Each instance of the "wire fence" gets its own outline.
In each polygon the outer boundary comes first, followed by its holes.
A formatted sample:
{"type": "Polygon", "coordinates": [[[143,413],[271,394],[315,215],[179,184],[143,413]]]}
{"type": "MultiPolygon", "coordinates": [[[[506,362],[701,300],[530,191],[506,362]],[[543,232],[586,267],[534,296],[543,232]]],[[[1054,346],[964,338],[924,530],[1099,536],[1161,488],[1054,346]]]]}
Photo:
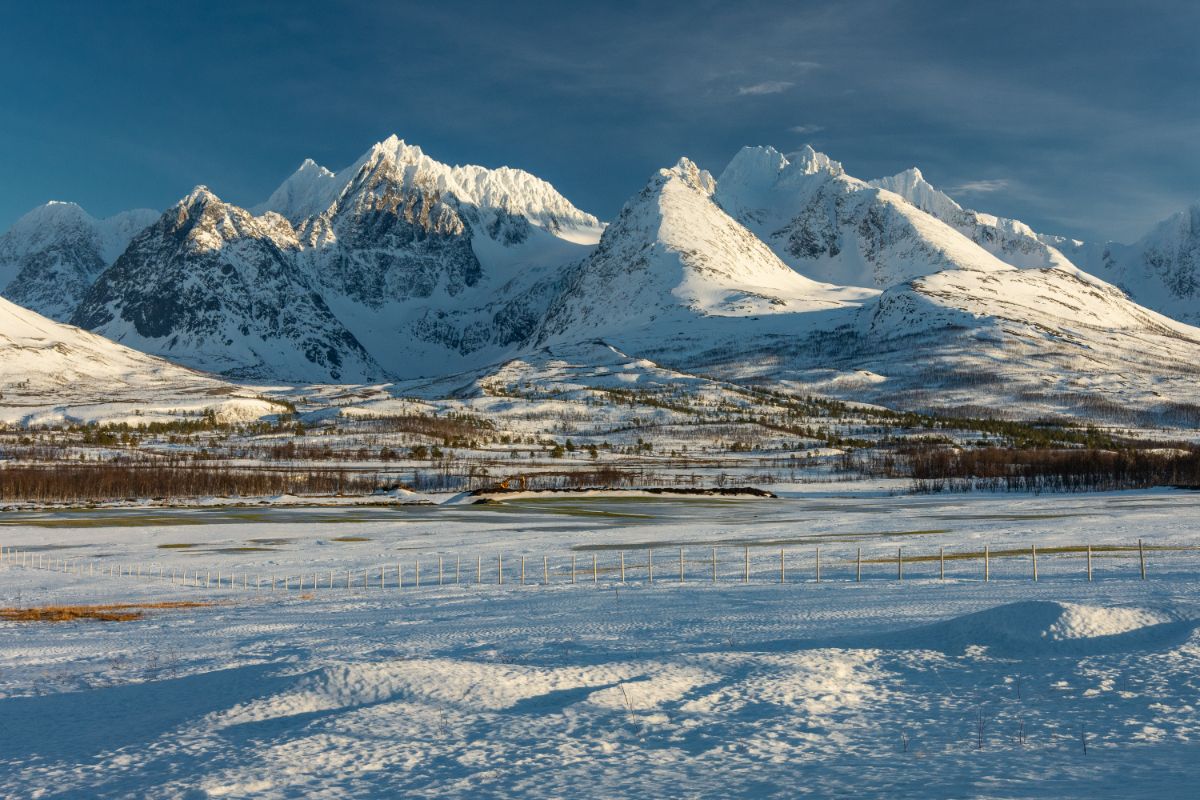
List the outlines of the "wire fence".
{"type": "Polygon", "coordinates": [[[565,554],[438,554],[409,557],[385,563],[269,571],[171,565],[160,562],[134,562],[64,557],[43,551],[0,546],[0,565],[58,572],[77,576],[131,579],[174,586],[254,592],[374,589],[412,590],[465,585],[501,587],[567,585],[605,587],[616,585],[812,584],[881,581],[974,581],[982,583],[1018,581],[1128,579],[1148,580],[1157,575],[1174,574],[1183,570],[1200,573],[1200,547],[1137,543],[1112,543],[1075,545],[930,548],[771,547],[766,545],[611,548],[582,547],[565,554]]]}

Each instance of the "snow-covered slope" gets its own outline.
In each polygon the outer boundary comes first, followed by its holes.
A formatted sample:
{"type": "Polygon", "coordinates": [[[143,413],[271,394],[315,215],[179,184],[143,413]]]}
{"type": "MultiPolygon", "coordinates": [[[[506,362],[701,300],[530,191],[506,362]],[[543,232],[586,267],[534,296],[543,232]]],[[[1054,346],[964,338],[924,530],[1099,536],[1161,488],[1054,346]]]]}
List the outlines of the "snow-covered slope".
{"type": "Polygon", "coordinates": [[[54,321],[0,298],[0,422],[32,423],[133,418],[141,421],[211,411],[228,420],[244,420],[279,412],[280,408],[230,384],[118,344],[93,333],[54,321]]]}
{"type": "Polygon", "coordinates": [[[233,377],[314,382],[364,382],[379,379],[384,372],[333,314],[293,260],[299,245],[289,222],[275,213],[258,217],[224,202],[200,186],[133,241],[127,250],[94,284],[74,314],[72,322],[139,349],[169,357],[188,365],[233,377]]]}
{"type": "Polygon", "coordinates": [[[1020,268],[1073,267],[1067,257],[1023,222],[963,208],[959,204],[925,180],[920,170],[914,167],[891,177],[869,181],[870,185],[899,195],[918,208],[951,226],[1002,261],[1020,268]]]}
{"type": "Polygon", "coordinates": [[[1003,261],[1019,268],[1080,268],[1121,288],[1137,303],[1171,317],[1192,324],[1200,323],[1200,216],[1200,203],[1161,222],[1143,238],[1131,245],[1112,242],[1102,244],[1081,242],[1062,237],[1039,234],[1022,222],[962,208],[952,199],[928,183],[917,169],[913,168],[892,177],[871,181],[871,185],[899,194],[915,206],[952,226],[1003,261]]]}
{"type": "Polygon", "coordinates": [[[142,209],[124,212],[105,219],[95,219],[75,203],[53,201],[33,210],[21,218],[0,239],[0,294],[14,302],[60,321],[68,319],[96,277],[120,255],[133,237],[157,219],[158,212],[142,209]]]}
{"type": "Polygon", "coordinates": [[[742,336],[713,340],[708,349],[674,347],[668,342],[641,348],[638,353],[668,367],[739,381],[760,381],[806,393],[824,394],[896,407],[960,412],[978,416],[1073,416],[1144,424],[1171,423],[1178,411],[1193,407],[1200,370],[1200,330],[1174,321],[1133,303],[1120,290],[1077,269],[1011,269],[993,271],[947,270],[890,288],[876,299],[863,304],[852,323],[795,336],[743,327],[742,336]]]}
{"type": "Polygon", "coordinates": [[[846,175],[841,164],[808,147],[788,157],[771,147],[746,147],[737,154],[723,172],[717,184],[715,199],[728,213],[759,236],[784,261],[806,277],[835,284],[883,288],[944,269],[996,270],[1008,265],[947,224],[892,192],[846,175]]]}
{"type": "Polygon", "coordinates": [[[1175,318],[1193,324],[1200,324],[1200,202],[1159,223],[1143,238],[1130,245],[1111,242],[1101,246],[1076,243],[1072,255],[1083,268],[1119,286],[1139,303],[1175,318]]]}
{"type": "Polygon", "coordinates": [[[801,276],[778,259],[768,247],[712,201],[715,183],[710,175],[685,158],[673,168],[660,170],[640,193],[630,200],[605,232],[597,249],[577,267],[550,311],[538,336],[538,343],[627,332],[632,327],[697,324],[704,317],[741,317],[842,308],[872,293],[822,284],[801,276]]]}

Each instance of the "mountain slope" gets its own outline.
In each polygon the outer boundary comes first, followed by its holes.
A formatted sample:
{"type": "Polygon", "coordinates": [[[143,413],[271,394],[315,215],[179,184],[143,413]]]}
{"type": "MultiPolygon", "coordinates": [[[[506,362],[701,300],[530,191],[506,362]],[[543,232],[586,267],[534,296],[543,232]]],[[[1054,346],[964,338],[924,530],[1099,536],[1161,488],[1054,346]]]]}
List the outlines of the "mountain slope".
{"type": "Polygon", "coordinates": [[[0,239],[0,294],[14,302],[60,321],[67,320],[97,276],[118,257],[134,236],[157,219],[159,213],[144,209],[129,211],[101,220],[95,219],[74,203],[51,202],[30,212],[17,221],[0,239]]]}
{"type": "Polygon", "coordinates": [[[147,421],[151,419],[211,412],[226,420],[245,420],[277,412],[281,409],[227,383],[131,349],[84,330],[57,322],[0,298],[0,422],[36,424],[69,420],[116,420],[147,421]]]}
{"type": "Polygon", "coordinates": [[[1145,236],[1133,244],[1127,245],[1111,242],[1103,246],[1076,244],[1074,255],[1085,269],[1119,286],[1138,302],[1177,319],[1194,324],[1200,324],[1200,204],[1196,204],[1159,223],[1145,236]]]}
{"type": "Polygon", "coordinates": [[[102,274],[73,315],[72,322],[123,343],[231,377],[313,382],[364,382],[380,379],[385,373],[334,315],[293,261],[299,246],[289,222],[273,213],[257,218],[199,187],[138,236],[114,265],[102,274]]]}
{"type": "Polygon", "coordinates": [[[828,311],[845,307],[871,292],[830,286],[804,278],[778,259],[770,249],[713,202],[714,180],[690,161],[682,158],[675,168],[660,170],[640,193],[628,202],[605,232],[597,249],[574,270],[563,292],[550,309],[537,338],[538,343],[612,334],[652,325],[693,326],[705,318],[757,316],[806,311],[828,311]]]}
{"type": "Polygon", "coordinates": [[[912,168],[894,176],[870,181],[869,185],[895,193],[923,211],[953,227],[982,248],[1006,263],[1019,268],[1072,267],[1072,263],[1064,254],[1047,242],[1023,222],[963,208],[948,196],[928,183],[918,168],[912,168]]]}
{"type": "Polygon", "coordinates": [[[901,196],[846,175],[842,165],[808,147],[789,157],[770,147],[746,147],[735,156],[717,181],[716,200],[728,213],[758,235],[787,264],[811,279],[844,285],[883,288],[944,269],[996,270],[1009,266],[946,223],[914,206],[901,196]]]}

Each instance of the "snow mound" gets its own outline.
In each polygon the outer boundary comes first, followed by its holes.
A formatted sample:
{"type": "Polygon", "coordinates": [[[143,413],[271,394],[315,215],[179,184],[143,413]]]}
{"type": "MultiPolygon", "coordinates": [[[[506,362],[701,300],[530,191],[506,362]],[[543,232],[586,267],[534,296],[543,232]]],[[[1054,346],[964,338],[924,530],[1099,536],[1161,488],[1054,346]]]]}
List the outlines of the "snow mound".
{"type": "Polygon", "coordinates": [[[1163,611],[1136,607],[1103,607],[1052,601],[1025,601],[1006,604],[899,634],[899,638],[911,646],[954,652],[985,648],[989,654],[1016,657],[1062,653],[1107,652],[1163,646],[1187,637],[1193,625],[1163,611]]]}

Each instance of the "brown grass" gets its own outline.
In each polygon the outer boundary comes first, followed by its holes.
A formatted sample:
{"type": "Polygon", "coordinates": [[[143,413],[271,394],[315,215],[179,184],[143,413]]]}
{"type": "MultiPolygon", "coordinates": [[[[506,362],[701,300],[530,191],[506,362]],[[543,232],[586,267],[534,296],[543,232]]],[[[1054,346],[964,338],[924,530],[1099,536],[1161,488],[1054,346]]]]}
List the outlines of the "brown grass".
{"type": "Polygon", "coordinates": [[[63,622],[87,619],[110,622],[121,622],[142,619],[147,609],[175,609],[200,607],[213,605],[209,602],[173,601],[152,603],[122,603],[95,605],[58,605],[24,608],[0,608],[0,620],[19,622],[63,622]]]}

